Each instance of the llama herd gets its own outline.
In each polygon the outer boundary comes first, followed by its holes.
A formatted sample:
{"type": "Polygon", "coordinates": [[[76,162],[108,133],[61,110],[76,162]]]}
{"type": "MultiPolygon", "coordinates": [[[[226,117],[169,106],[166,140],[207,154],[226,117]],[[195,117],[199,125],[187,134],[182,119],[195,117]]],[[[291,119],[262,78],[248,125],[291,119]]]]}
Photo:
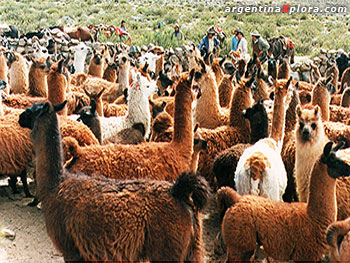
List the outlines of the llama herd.
{"type": "Polygon", "coordinates": [[[21,178],[26,196],[32,197],[27,184],[27,175],[34,166],[35,197],[31,205],[41,204],[49,237],[66,262],[79,261],[99,262],[146,261],[203,262],[208,260],[204,252],[203,233],[203,211],[211,197],[216,198],[216,210],[222,221],[220,235],[227,251],[227,262],[248,262],[254,259],[255,251],[262,246],[267,260],[316,262],[328,256],[332,262],[349,260],[350,256],[350,86],[350,70],[346,69],[340,74],[337,64],[331,60],[325,74],[321,74],[317,65],[313,65],[316,75],[308,82],[295,80],[287,57],[277,61],[270,56],[266,70],[256,56],[249,61],[240,60],[236,62],[209,54],[202,58],[194,45],[183,47],[184,60],[177,60],[161,47],[150,45],[148,49],[136,54],[127,48],[113,53],[104,45],[92,50],[82,43],[74,47],[74,58],[25,56],[2,47],[0,51],[0,146],[0,175],[9,177],[9,186],[17,193],[17,177],[21,178]],[[70,62],[74,64],[74,75],[67,69],[70,62]]]}

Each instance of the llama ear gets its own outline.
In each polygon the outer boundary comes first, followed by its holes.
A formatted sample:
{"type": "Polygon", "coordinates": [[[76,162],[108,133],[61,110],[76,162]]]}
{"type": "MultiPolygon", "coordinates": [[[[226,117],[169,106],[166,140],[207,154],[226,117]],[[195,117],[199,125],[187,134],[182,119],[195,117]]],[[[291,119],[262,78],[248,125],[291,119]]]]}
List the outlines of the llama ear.
{"type": "Polygon", "coordinates": [[[57,72],[63,74],[63,73],[64,65],[63,67],[64,63],[64,59],[61,59],[58,63],[57,72]]]}
{"type": "Polygon", "coordinates": [[[295,86],[296,90],[299,90],[299,82],[300,81],[296,82],[295,86]]]}
{"type": "Polygon", "coordinates": [[[156,106],[155,105],[151,99],[149,99],[149,102],[152,107],[156,106]]]}
{"type": "Polygon", "coordinates": [[[61,111],[65,106],[67,104],[67,100],[66,100],[60,104],[55,104],[53,105],[55,112],[61,111]]]}
{"type": "Polygon", "coordinates": [[[165,102],[164,100],[161,105],[161,108],[164,109],[167,104],[166,100],[165,102]]]}
{"type": "Polygon", "coordinates": [[[195,69],[193,68],[190,72],[188,79],[188,81],[192,83],[195,73],[195,69]]]}
{"type": "Polygon", "coordinates": [[[222,67],[226,59],[226,55],[225,54],[224,58],[221,59],[219,63],[220,67],[222,67]]]}
{"type": "Polygon", "coordinates": [[[128,89],[127,88],[123,90],[123,94],[126,100],[128,96],[128,89]]]}
{"type": "Polygon", "coordinates": [[[306,96],[307,101],[310,103],[312,99],[312,97],[310,93],[307,93],[306,96]]]}
{"type": "Polygon", "coordinates": [[[285,89],[289,89],[288,88],[291,83],[292,77],[290,77],[287,82],[285,86],[285,89]]]}
{"type": "Polygon", "coordinates": [[[97,95],[98,100],[104,92],[106,88],[103,88],[97,95]]]}
{"type": "Polygon", "coordinates": [[[90,98],[92,97],[91,94],[92,93],[89,93],[86,89],[85,87],[84,89],[83,89],[87,96],[90,98]]]}
{"type": "Polygon", "coordinates": [[[197,122],[196,122],[193,133],[197,133],[195,132],[197,131],[199,127],[199,123],[197,122]]]}
{"type": "Polygon", "coordinates": [[[298,117],[300,118],[302,113],[301,108],[301,107],[302,106],[298,105],[296,107],[296,112],[298,117]]]}
{"type": "Polygon", "coordinates": [[[321,112],[319,105],[316,105],[314,109],[314,114],[316,118],[320,118],[321,112]]]}
{"type": "Polygon", "coordinates": [[[46,60],[46,64],[48,69],[50,69],[52,65],[50,57],[48,56],[46,60]]]}
{"type": "Polygon", "coordinates": [[[105,63],[109,65],[109,62],[107,58],[105,58],[105,63]]]}
{"type": "Polygon", "coordinates": [[[258,102],[258,104],[263,105],[264,99],[260,99],[258,102]]]}
{"type": "Polygon", "coordinates": [[[208,60],[210,66],[211,65],[212,65],[214,61],[214,55],[212,52],[209,56],[209,62],[208,60]]]}

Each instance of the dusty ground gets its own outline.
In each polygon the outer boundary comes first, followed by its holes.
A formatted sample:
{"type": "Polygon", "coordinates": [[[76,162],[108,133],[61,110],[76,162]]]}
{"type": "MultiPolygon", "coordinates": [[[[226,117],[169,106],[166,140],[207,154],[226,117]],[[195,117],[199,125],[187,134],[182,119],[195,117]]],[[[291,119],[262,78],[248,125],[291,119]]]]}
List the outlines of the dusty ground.
{"type": "MultiPolygon", "coordinates": [[[[33,200],[30,198],[25,198],[22,187],[18,187],[21,193],[17,195],[13,195],[9,187],[7,187],[7,181],[2,181],[0,185],[0,228],[7,228],[15,232],[16,236],[13,241],[9,240],[0,241],[0,263],[3,263],[1,257],[2,247],[6,252],[8,257],[7,262],[12,263],[24,262],[25,263],[64,263],[63,258],[58,254],[53,246],[51,241],[46,232],[44,218],[41,210],[36,207],[30,207],[26,205],[33,200]]],[[[215,198],[213,195],[210,202],[203,215],[203,240],[205,244],[205,254],[206,262],[223,261],[225,256],[221,256],[214,254],[214,241],[220,226],[218,213],[215,212],[216,208],[215,198]]],[[[30,183],[30,190],[34,194],[34,184],[30,183]]]]}

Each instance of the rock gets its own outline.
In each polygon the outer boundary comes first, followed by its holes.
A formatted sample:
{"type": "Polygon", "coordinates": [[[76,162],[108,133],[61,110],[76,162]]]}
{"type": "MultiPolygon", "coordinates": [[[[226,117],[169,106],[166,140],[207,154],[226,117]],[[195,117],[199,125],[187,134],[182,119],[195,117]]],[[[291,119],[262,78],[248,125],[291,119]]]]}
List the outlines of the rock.
{"type": "Polygon", "coordinates": [[[2,235],[6,238],[10,240],[14,240],[16,236],[15,232],[11,230],[4,228],[1,231],[1,235],[2,235]]]}

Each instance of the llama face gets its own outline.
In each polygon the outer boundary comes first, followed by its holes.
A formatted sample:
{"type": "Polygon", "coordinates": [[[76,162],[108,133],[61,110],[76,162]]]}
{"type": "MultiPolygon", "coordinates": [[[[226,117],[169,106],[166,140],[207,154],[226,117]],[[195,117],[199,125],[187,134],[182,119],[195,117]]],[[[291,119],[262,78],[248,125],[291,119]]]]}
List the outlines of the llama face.
{"type": "Polygon", "coordinates": [[[247,109],[242,112],[243,117],[247,119],[248,119],[251,124],[252,127],[253,125],[253,123],[258,123],[256,124],[263,123],[268,123],[267,118],[268,120],[268,116],[262,100],[261,100],[253,106],[247,109]]]}
{"type": "Polygon", "coordinates": [[[296,110],[297,114],[298,123],[296,129],[296,137],[299,142],[304,143],[308,143],[312,144],[316,143],[323,133],[323,127],[321,117],[321,111],[319,105],[314,108],[310,110],[307,109],[301,110],[300,106],[298,105],[296,110]]]}

